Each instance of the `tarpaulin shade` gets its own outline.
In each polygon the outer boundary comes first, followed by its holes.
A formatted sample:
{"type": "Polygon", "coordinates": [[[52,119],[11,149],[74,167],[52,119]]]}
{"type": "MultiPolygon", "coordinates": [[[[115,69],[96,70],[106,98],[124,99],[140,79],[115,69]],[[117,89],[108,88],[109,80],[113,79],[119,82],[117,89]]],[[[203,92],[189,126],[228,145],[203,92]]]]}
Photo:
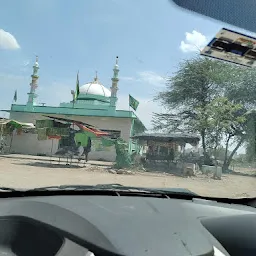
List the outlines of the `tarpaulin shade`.
{"type": "Polygon", "coordinates": [[[29,128],[35,128],[35,126],[31,123],[24,123],[13,120],[5,119],[4,120],[0,120],[0,125],[9,125],[14,127],[15,128],[22,128],[20,127],[29,128]]]}
{"type": "Polygon", "coordinates": [[[84,126],[86,125],[83,125],[79,123],[75,123],[77,122],[73,123],[80,128],[80,129],[84,131],[89,132],[95,135],[96,137],[107,136],[109,135],[109,133],[101,131],[95,128],[89,127],[91,128],[84,126]]]}
{"type": "Polygon", "coordinates": [[[61,118],[50,116],[45,116],[52,119],[64,122],[72,123],[79,127],[82,131],[90,133],[90,137],[93,137],[93,135],[97,137],[105,136],[109,136],[109,133],[105,132],[104,132],[89,124],[75,120],[63,118],[61,118]]]}
{"type": "Polygon", "coordinates": [[[63,137],[59,136],[55,135],[57,136],[48,136],[48,139],[55,139],[59,140],[63,137]]]}

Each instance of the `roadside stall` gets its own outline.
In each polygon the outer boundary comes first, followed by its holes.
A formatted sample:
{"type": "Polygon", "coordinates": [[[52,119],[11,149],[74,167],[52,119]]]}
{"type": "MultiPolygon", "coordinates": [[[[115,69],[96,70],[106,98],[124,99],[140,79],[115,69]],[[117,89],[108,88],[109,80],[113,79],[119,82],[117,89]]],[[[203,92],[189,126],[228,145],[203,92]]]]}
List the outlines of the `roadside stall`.
{"type": "Polygon", "coordinates": [[[84,148],[84,152],[83,156],[84,164],[87,159],[88,151],[88,147],[91,142],[91,139],[97,137],[108,136],[108,133],[102,131],[88,124],[70,119],[52,117],[50,116],[45,116],[49,119],[39,120],[36,121],[36,126],[38,133],[38,140],[45,140],[50,139],[54,140],[59,140],[59,148],[55,154],[53,154],[59,158],[59,164],[61,158],[64,157],[66,158],[66,164],[71,164],[74,158],[78,158],[76,155],[78,147],[78,143],[84,148]],[[68,162],[70,158],[70,163],[68,162]]]}
{"type": "MultiPolygon", "coordinates": [[[[59,144],[60,146],[58,150],[54,155],[58,157],[60,162],[60,158],[65,157],[66,159],[66,164],[71,164],[73,159],[76,158],[77,146],[79,141],[84,148],[88,145],[88,139],[97,140],[101,142],[104,147],[115,147],[116,153],[116,161],[115,166],[118,168],[124,168],[129,166],[132,164],[131,157],[129,153],[129,146],[127,142],[120,138],[113,138],[113,135],[107,132],[101,130],[93,126],[86,123],[70,119],[63,118],[59,118],[48,116],[44,116],[49,119],[45,120],[46,132],[40,135],[45,139],[49,139],[49,135],[47,131],[47,127],[52,126],[56,126],[51,122],[60,123],[66,125],[65,127],[69,129],[68,136],[66,136],[66,131],[64,136],[61,135],[60,131],[56,133],[61,137],[59,144]]],[[[84,165],[86,160],[86,156],[84,154],[84,165]]],[[[52,132],[50,136],[53,136],[52,132]]]]}
{"type": "Polygon", "coordinates": [[[133,140],[137,140],[137,144],[141,146],[145,157],[146,163],[154,164],[161,163],[167,163],[169,167],[172,162],[177,166],[181,158],[182,160],[182,165],[186,164],[186,159],[185,161],[183,157],[186,144],[189,144],[194,147],[198,147],[197,146],[200,140],[199,136],[191,134],[172,133],[166,134],[161,133],[157,133],[147,134],[146,133],[142,134],[136,135],[132,137],[133,140]]]}
{"type": "Polygon", "coordinates": [[[0,122],[0,152],[3,153],[10,153],[12,147],[13,141],[15,138],[15,136],[18,136],[24,133],[28,132],[28,130],[32,130],[36,128],[35,127],[32,123],[25,123],[19,122],[15,120],[5,119],[1,119],[0,122]]]}

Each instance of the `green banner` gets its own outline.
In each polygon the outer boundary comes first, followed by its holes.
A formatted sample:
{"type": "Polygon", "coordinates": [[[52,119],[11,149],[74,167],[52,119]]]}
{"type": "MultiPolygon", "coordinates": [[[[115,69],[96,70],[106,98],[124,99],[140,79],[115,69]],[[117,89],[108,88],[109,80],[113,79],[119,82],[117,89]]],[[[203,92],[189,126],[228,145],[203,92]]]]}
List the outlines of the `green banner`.
{"type": "Polygon", "coordinates": [[[129,96],[129,106],[136,111],[139,105],[139,101],[138,101],[130,95],[129,96]]]}

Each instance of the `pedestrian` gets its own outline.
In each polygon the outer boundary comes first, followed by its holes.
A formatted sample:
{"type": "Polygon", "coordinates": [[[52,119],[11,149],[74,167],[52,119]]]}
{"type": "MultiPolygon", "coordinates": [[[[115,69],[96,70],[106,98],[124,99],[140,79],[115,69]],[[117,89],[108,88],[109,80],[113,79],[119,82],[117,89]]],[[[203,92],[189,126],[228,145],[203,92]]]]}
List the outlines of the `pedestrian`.
{"type": "Polygon", "coordinates": [[[81,159],[82,154],[83,156],[84,150],[84,149],[82,145],[81,146],[81,142],[78,142],[78,146],[76,155],[78,156],[78,161],[82,160],[81,159]]]}
{"type": "Polygon", "coordinates": [[[86,162],[88,162],[88,155],[90,151],[91,153],[91,139],[92,138],[88,137],[87,145],[88,146],[84,147],[84,151],[85,157],[86,162]]]}

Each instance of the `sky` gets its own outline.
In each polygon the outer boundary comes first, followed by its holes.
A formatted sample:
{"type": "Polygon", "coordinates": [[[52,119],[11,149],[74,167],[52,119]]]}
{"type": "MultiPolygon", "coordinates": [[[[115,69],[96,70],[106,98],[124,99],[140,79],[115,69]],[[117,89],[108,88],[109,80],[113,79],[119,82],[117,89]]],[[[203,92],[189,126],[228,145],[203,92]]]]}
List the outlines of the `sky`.
{"type": "MultiPolygon", "coordinates": [[[[40,74],[37,103],[44,103],[57,106],[61,102],[67,102],[71,100],[70,89],[75,89],[76,75],[79,69],[80,86],[93,80],[96,70],[98,73],[98,77],[105,87],[110,88],[111,84],[112,70],[115,63],[115,57],[119,55],[120,78],[118,96],[118,109],[128,109],[128,95],[130,94],[140,102],[137,112],[138,116],[150,130],[151,126],[152,112],[161,112],[162,108],[157,103],[152,101],[153,97],[160,91],[164,89],[166,77],[172,75],[177,68],[180,61],[190,58],[198,54],[199,49],[203,48],[222,27],[233,29],[232,26],[192,13],[183,10],[166,0],[78,0],[74,1],[48,0],[26,0],[20,1],[10,0],[0,2],[0,87],[2,92],[0,96],[0,109],[10,109],[15,90],[17,90],[17,104],[26,104],[31,78],[32,68],[36,55],[39,55],[40,74]]],[[[8,115],[1,112],[2,116],[8,115]]]]}

